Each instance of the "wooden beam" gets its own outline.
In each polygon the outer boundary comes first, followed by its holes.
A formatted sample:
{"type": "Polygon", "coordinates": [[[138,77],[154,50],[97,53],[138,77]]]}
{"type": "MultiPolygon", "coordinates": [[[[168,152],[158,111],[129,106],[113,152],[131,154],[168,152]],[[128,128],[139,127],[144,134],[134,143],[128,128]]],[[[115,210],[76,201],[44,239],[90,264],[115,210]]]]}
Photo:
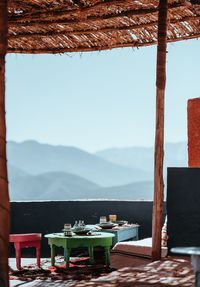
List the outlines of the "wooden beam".
{"type": "Polygon", "coordinates": [[[7,41],[8,25],[7,8],[8,0],[1,0],[0,3],[0,287],[9,287],[8,272],[8,251],[9,233],[10,219],[9,202],[8,185],[7,170],[6,147],[6,130],[5,107],[5,58],[7,50],[7,41]]]}
{"type": "Polygon", "coordinates": [[[164,104],[165,96],[166,74],[167,33],[167,20],[168,0],[160,0],[159,4],[158,27],[158,35],[157,58],[156,87],[156,122],[155,143],[155,147],[154,154],[155,152],[154,163],[154,196],[153,209],[152,232],[152,261],[161,259],[161,234],[162,224],[163,208],[164,192],[163,171],[164,149],[164,104]]]}
{"type": "MultiPolygon", "coordinates": [[[[24,11],[22,15],[16,15],[10,16],[17,19],[23,17],[24,20],[36,17],[47,16],[45,17],[54,16],[56,12],[57,13],[61,13],[61,11],[63,15],[66,15],[74,13],[74,12],[78,13],[88,13],[93,10],[96,9],[101,8],[108,7],[111,5],[121,5],[132,1],[129,0],[105,0],[102,2],[103,1],[91,3],[90,4],[89,6],[82,6],[82,4],[77,5],[77,4],[70,2],[63,4],[55,5],[52,7],[48,7],[48,10],[45,6],[41,8],[38,6],[34,9],[28,9],[31,11],[25,12],[24,11]]],[[[25,5],[26,8],[26,5],[30,8],[32,8],[30,3],[26,3],[26,4],[22,1],[20,4],[17,1],[17,5],[20,6],[22,10],[25,5]]],[[[10,4],[13,3],[13,5],[16,5],[16,1],[9,1],[10,4]]]]}
{"type": "MultiPolygon", "coordinates": [[[[24,15],[18,16],[13,15],[9,16],[9,25],[13,24],[17,24],[22,26],[26,25],[35,24],[72,24],[70,23],[76,24],[84,22],[87,24],[92,23],[95,21],[114,19],[122,17],[127,17],[145,15],[154,13],[159,11],[157,7],[142,9],[132,9],[116,13],[116,11],[110,12],[108,14],[100,15],[93,15],[85,12],[85,8],[80,10],[74,10],[65,12],[61,11],[55,11],[50,17],[49,12],[44,13],[42,17],[36,17],[36,18],[29,16],[22,16],[24,15]]],[[[186,5],[186,1],[182,0],[179,0],[179,2],[169,4],[169,9],[176,9],[182,7],[186,5]]]]}
{"type": "Polygon", "coordinates": [[[38,2],[38,5],[35,1],[34,3],[30,1],[31,2],[27,1],[26,0],[26,4],[24,0],[9,0],[9,6],[14,7],[16,7],[16,9],[20,9],[21,11],[21,9],[27,11],[27,10],[29,11],[33,11],[44,8],[46,7],[45,4],[40,3],[42,2],[38,2]]]}
{"type": "Polygon", "coordinates": [[[31,49],[10,48],[8,49],[8,53],[28,54],[57,54],[78,52],[80,53],[85,52],[89,52],[96,51],[98,52],[106,50],[110,50],[116,48],[123,48],[128,47],[133,48],[137,48],[145,45],[146,46],[154,45],[157,43],[152,41],[151,43],[140,44],[131,42],[132,43],[125,43],[121,44],[119,43],[114,45],[106,46],[90,46],[92,47],[84,46],[80,46],[76,48],[69,47],[57,48],[51,49],[45,48],[31,49]]]}

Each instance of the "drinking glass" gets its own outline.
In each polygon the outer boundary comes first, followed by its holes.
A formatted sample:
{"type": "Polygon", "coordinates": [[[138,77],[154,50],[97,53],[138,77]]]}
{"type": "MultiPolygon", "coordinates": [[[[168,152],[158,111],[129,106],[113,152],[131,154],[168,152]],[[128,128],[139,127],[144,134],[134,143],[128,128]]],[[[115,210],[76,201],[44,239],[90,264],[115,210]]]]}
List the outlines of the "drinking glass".
{"type": "Polygon", "coordinates": [[[107,221],[107,220],[106,216],[101,216],[100,219],[99,223],[101,224],[102,223],[106,223],[107,221]]]}
{"type": "Polygon", "coordinates": [[[109,219],[112,223],[113,222],[117,221],[117,215],[109,215],[109,219]]]}
{"type": "Polygon", "coordinates": [[[78,226],[80,227],[84,227],[85,225],[84,220],[79,220],[78,226]]]}
{"type": "Polygon", "coordinates": [[[64,225],[64,230],[69,231],[71,231],[71,224],[67,223],[65,224],[64,225]]]}

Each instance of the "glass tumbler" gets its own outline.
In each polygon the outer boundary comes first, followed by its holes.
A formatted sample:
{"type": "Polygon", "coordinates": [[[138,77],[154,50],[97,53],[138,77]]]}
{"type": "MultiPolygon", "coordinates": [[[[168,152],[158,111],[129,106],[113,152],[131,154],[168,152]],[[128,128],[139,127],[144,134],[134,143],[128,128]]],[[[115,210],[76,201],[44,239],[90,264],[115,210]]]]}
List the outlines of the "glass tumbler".
{"type": "Polygon", "coordinates": [[[106,223],[107,221],[107,220],[106,216],[101,216],[99,221],[100,225],[102,223],[106,223]]]}

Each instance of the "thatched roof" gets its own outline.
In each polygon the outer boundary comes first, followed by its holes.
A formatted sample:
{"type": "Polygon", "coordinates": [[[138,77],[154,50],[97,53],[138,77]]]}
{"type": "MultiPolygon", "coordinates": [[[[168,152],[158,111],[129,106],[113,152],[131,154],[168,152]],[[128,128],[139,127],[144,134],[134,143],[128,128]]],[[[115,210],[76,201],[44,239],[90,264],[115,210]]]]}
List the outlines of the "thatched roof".
{"type": "MultiPolygon", "coordinates": [[[[118,47],[137,47],[157,44],[158,0],[9,0],[9,42],[8,53],[54,53],[92,51],[110,49],[118,47]]],[[[169,0],[168,27],[168,41],[170,42],[188,39],[200,37],[200,1],[196,0],[169,0]]]]}

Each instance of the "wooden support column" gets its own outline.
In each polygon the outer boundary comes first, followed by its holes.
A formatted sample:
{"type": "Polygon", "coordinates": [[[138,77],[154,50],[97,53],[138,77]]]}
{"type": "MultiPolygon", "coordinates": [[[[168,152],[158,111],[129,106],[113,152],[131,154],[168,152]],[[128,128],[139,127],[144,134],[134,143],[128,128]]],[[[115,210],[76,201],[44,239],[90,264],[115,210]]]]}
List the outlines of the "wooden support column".
{"type": "Polygon", "coordinates": [[[8,31],[7,12],[7,8],[8,0],[0,0],[0,287],[9,287],[8,272],[8,253],[9,231],[10,222],[9,199],[8,187],[7,170],[6,147],[6,130],[5,107],[5,58],[7,50],[7,35],[8,31]]]}
{"type": "Polygon", "coordinates": [[[164,149],[164,100],[165,96],[166,74],[166,68],[167,28],[167,18],[168,0],[160,0],[159,4],[158,23],[158,35],[157,58],[156,87],[156,123],[154,159],[154,196],[153,209],[152,232],[152,261],[161,259],[161,234],[162,224],[163,208],[164,192],[163,171],[164,149]]]}

